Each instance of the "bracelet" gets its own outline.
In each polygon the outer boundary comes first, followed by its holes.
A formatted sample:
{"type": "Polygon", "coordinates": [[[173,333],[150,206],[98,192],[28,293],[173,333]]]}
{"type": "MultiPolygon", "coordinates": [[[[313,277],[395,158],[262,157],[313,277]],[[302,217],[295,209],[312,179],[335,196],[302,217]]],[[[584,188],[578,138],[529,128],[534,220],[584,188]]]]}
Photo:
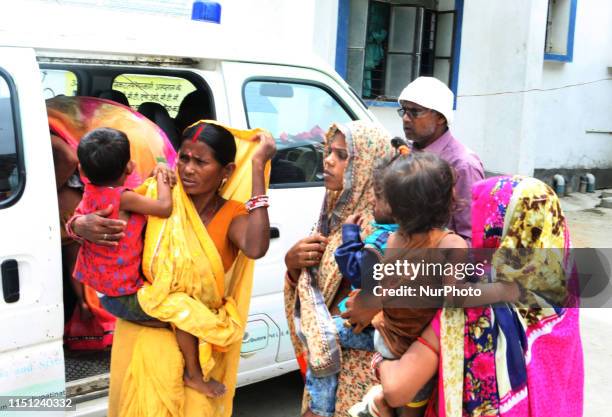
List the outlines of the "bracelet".
{"type": "Polygon", "coordinates": [[[265,208],[269,207],[269,197],[266,195],[261,195],[257,196],[254,196],[249,199],[245,204],[246,209],[249,213],[258,208],[265,207],[265,208]]]}
{"type": "Polygon", "coordinates": [[[418,336],[416,340],[422,344],[430,350],[437,356],[439,356],[439,354],[438,350],[434,348],[431,344],[422,337],[418,336]]]}
{"type": "Polygon", "coordinates": [[[380,352],[376,352],[373,356],[371,362],[370,367],[374,377],[375,377],[377,381],[380,381],[380,373],[379,369],[381,364],[384,359],[380,352]]]}
{"type": "MultiPolygon", "coordinates": [[[[285,275],[285,280],[288,285],[292,288],[295,289],[297,285],[297,280],[295,281],[293,281],[288,271],[287,271],[285,275]]],[[[299,277],[298,278],[299,280],[299,277]]]]}
{"type": "Polygon", "coordinates": [[[82,217],[82,215],[74,215],[66,222],[65,227],[65,229],[68,236],[72,239],[82,244],[85,240],[81,237],[75,234],[73,230],[72,229],[72,225],[77,218],[82,217]]]}

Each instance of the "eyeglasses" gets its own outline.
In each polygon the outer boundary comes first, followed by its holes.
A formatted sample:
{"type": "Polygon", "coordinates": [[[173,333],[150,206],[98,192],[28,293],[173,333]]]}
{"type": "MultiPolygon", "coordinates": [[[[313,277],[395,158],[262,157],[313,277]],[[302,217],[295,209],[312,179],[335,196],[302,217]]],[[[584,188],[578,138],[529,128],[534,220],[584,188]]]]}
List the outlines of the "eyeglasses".
{"type": "Polygon", "coordinates": [[[400,107],[397,111],[398,115],[402,118],[407,114],[412,119],[418,118],[420,117],[431,110],[432,109],[422,108],[423,109],[410,108],[400,107]]]}

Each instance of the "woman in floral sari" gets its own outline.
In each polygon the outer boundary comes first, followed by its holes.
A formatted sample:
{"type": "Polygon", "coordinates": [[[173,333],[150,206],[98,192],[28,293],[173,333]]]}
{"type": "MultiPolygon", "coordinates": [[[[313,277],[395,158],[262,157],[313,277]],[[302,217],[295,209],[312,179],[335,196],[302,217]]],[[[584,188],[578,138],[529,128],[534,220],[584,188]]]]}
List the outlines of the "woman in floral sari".
{"type": "Polygon", "coordinates": [[[439,373],[438,402],[428,410],[429,415],[450,417],[485,416],[519,417],[562,416],[578,417],[582,415],[583,393],[583,359],[579,328],[576,294],[577,278],[569,257],[570,240],[568,228],[557,197],[553,190],[541,181],[526,177],[493,177],[474,185],[472,206],[473,248],[499,248],[493,259],[496,280],[517,281],[523,289],[518,303],[474,308],[442,310],[423,335],[440,347],[440,358],[432,354],[424,359],[410,350],[396,363],[383,363],[380,368],[382,383],[389,381],[385,390],[392,403],[411,399],[412,394],[402,389],[402,383],[417,374],[439,373]]]}
{"type": "MultiPolygon", "coordinates": [[[[326,195],[315,233],[294,245],[287,254],[286,263],[288,270],[285,291],[285,307],[294,348],[303,371],[306,367],[306,355],[310,365],[323,370],[340,370],[336,398],[335,415],[344,416],[349,407],[360,399],[373,382],[368,369],[372,352],[349,349],[340,349],[336,342],[336,331],[330,319],[330,314],[338,314],[338,304],[350,292],[350,284],[343,279],[334,257],[334,251],[342,242],[342,225],[349,215],[356,213],[362,214],[365,235],[370,233],[370,223],[373,219],[371,201],[373,190],[372,176],[375,163],[381,159],[392,155],[391,138],[383,129],[375,125],[359,121],[343,125],[333,125],[325,136],[328,155],[325,160],[325,179],[326,195]],[[326,337],[320,338],[322,328],[326,333],[326,337]]],[[[304,412],[308,407],[308,394],[305,390],[304,412]]]]}

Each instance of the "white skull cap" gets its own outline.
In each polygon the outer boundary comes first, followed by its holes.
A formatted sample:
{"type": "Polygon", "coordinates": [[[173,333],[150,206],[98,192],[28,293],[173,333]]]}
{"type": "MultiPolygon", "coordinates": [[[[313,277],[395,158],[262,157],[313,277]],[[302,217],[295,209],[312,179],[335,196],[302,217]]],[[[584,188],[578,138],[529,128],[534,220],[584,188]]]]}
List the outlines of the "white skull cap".
{"type": "Polygon", "coordinates": [[[453,123],[453,116],[454,94],[444,83],[433,77],[418,77],[404,88],[398,99],[401,106],[401,101],[408,101],[413,102],[419,105],[436,111],[442,114],[446,119],[449,126],[453,123]]]}

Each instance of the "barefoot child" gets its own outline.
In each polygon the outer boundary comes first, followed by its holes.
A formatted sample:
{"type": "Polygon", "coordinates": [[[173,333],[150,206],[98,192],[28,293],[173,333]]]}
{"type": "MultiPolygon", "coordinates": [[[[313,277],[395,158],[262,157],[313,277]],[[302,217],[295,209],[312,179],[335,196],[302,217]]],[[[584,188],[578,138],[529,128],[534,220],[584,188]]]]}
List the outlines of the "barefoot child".
{"type": "MultiPolygon", "coordinates": [[[[143,245],[143,233],[147,220],[146,216],[169,217],[172,212],[172,200],[171,187],[164,179],[166,174],[163,168],[157,170],[157,199],[146,198],[123,186],[124,182],[134,169],[134,164],[130,159],[130,144],[127,137],[123,132],[109,128],[99,128],[90,132],[82,138],[77,149],[80,171],[91,183],[86,184],[82,200],[75,213],[80,214],[88,214],[112,205],[113,211],[110,217],[126,221],[125,236],[113,247],[101,246],[85,240],[81,245],[74,271],[74,278],[90,286],[104,295],[100,301],[105,309],[119,318],[154,327],[164,327],[168,325],[147,315],[139,305],[136,293],[144,284],[141,268],[143,245]]],[[[192,335],[176,328],[177,341],[185,360],[185,384],[210,397],[221,396],[226,389],[223,385],[213,380],[204,382],[197,355],[197,339],[192,335]]]]}
{"type": "MultiPolygon", "coordinates": [[[[444,262],[445,251],[429,250],[434,249],[467,249],[467,244],[461,237],[446,228],[453,208],[453,197],[454,175],[448,163],[432,154],[424,153],[415,153],[392,164],[386,171],[384,177],[385,196],[389,204],[393,218],[399,223],[399,230],[389,238],[387,254],[383,262],[390,263],[400,259],[420,258],[423,254],[427,262],[444,262]]],[[[377,377],[378,367],[383,359],[399,359],[413,343],[420,343],[437,355],[436,349],[420,336],[432,320],[444,300],[441,296],[439,300],[429,300],[421,306],[398,305],[383,300],[383,309],[371,320],[374,327],[374,345],[378,353],[373,358],[372,367],[377,377]]],[[[376,386],[365,396],[363,401],[355,405],[350,411],[352,417],[366,417],[373,416],[390,417],[394,415],[394,410],[386,403],[383,391],[385,387],[376,386]]],[[[433,390],[435,377],[421,387],[415,387],[416,396],[400,410],[402,416],[411,417],[422,416],[433,390]]],[[[496,289],[489,286],[486,290],[493,294],[482,301],[494,300],[498,301],[496,289]]],[[[404,284],[395,277],[391,277],[392,286],[404,284]]],[[[516,295],[516,291],[506,291],[506,295],[510,300],[516,295]]],[[[410,282],[420,282],[418,277],[410,282]]]]}

